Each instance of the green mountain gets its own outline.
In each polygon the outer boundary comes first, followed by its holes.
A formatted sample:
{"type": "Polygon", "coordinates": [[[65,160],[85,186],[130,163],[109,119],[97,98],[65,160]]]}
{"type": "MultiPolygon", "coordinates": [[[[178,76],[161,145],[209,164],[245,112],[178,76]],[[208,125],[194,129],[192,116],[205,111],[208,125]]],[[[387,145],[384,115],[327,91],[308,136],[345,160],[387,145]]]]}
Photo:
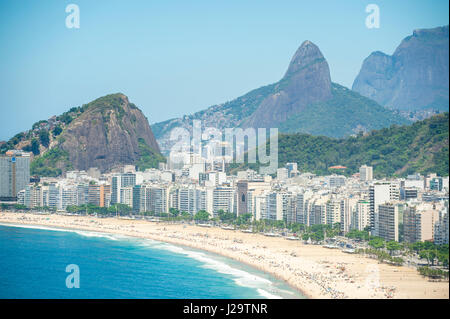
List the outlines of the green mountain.
{"type": "Polygon", "coordinates": [[[342,137],[356,134],[360,131],[364,132],[389,126],[393,124],[407,124],[408,121],[394,114],[389,110],[380,106],[376,102],[365,97],[336,83],[332,83],[331,90],[332,98],[326,101],[313,103],[305,107],[304,111],[289,117],[286,121],[282,122],[279,127],[279,131],[287,133],[299,132],[333,137],[342,137]]]}
{"type": "Polygon", "coordinates": [[[260,128],[277,127],[282,132],[299,132],[332,137],[343,137],[358,133],[390,126],[392,124],[406,124],[410,122],[396,113],[381,106],[374,101],[331,81],[328,63],[316,45],[309,41],[305,41],[295,53],[283,78],[277,82],[254,90],[238,98],[223,104],[212,106],[202,111],[190,115],[153,124],[152,128],[163,152],[170,150],[172,144],[169,138],[171,130],[178,127],[182,127],[192,131],[192,120],[200,120],[203,127],[212,127],[220,129],[236,127],[245,128],[249,127],[260,128]]]}
{"type": "Polygon", "coordinates": [[[139,169],[157,167],[159,162],[164,162],[165,158],[160,153],[159,147],[153,135],[147,119],[143,114],[134,104],[129,102],[127,97],[119,93],[102,97],[80,107],[75,107],[61,115],[34,124],[31,130],[16,135],[6,143],[0,146],[0,152],[4,152],[10,149],[20,149],[32,152],[34,156],[31,165],[31,175],[56,176],[70,169],[86,170],[92,167],[98,168],[103,172],[124,164],[132,164],[137,165],[139,169]]]}
{"type": "MultiPolygon", "coordinates": [[[[298,169],[302,172],[310,172],[320,175],[327,175],[333,171],[330,167],[340,165],[347,167],[344,173],[349,175],[357,172],[360,166],[366,164],[374,167],[374,175],[378,178],[394,176],[405,176],[416,172],[424,174],[433,172],[443,176],[449,176],[449,113],[445,112],[422,121],[418,121],[411,125],[400,126],[396,125],[378,130],[374,130],[368,133],[341,139],[297,133],[293,134],[279,134],[278,144],[279,150],[278,154],[279,168],[290,162],[298,162],[298,169]]],[[[232,173],[246,168],[259,169],[259,163],[244,165],[233,164],[230,168],[232,173]]]]}

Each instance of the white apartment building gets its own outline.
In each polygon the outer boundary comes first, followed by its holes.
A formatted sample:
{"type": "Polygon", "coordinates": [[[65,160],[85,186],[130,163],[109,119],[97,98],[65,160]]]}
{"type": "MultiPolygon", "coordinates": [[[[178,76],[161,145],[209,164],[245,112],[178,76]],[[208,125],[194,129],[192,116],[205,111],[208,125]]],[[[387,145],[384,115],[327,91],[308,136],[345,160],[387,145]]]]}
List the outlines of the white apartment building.
{"type": "Polygon", "coordinates": [[[216,217],[218,213],[219,210],[223,210],[225,212],[234,212],[234,202],[235,194],[234,196],[235,191],[233,187],[221,186],[214,188],[213,193],[213,216],[216,217]]]}
{"type": "Polygon", "coordinates": [[[370,203],[369,201],[364,199],[365,200],[359,200],[356,205],[356,208],[354,213],[354,217],[352,225],[352,228],[356,229],[360,231],[364,230],[367,226],[370,226],[370,203]]]}
{"type": "Polygon", "coordinates": [[[373,179],[373,167],[365,165],[364,165],[359,168],[360,177],[360,181],[366,182],[367,181],[372,181],[373,179]]]}
{"type": "Polygon", "coordinates": [[[439,211],[433,208],[433,204],[422,204],[420,205],[412,205],[406,208],[403,215],[404,239],[405,242],[413,243],[419,241],[427,241],[434,239],[435,224],[439,222],[439,211]]]}
{"type": "Polygon", "coordinates": [[[434,237],[434,242],[439,245],[448,244],[449,244],[449,221],[448,206],[439,211],[439,221],[435,224],[434,237]]]}
{"type": "Polygon", "coordinates": [[[378,227],[379,223],[378,210],[379,205],[391,201],[398,201],[400,197],[399,184],[398,182],[376,182],[369,187],[369,196],[370,206],[371,230],[373,235],[378,236],[378,227]]]}
{"type": "Polygon", "coordinates": [[[331,226],[341,221],[341,200],[337,199],[330,199],[326,204],[326,224],[327,224],[331,226]]]}
{"type": "Polygon", "coordinates": [[[277,179],[281,181],[283,181],[287,180],[289,176],[288,173],[288,169],[286,168],[278,168],[277,171],[277,179]]]}

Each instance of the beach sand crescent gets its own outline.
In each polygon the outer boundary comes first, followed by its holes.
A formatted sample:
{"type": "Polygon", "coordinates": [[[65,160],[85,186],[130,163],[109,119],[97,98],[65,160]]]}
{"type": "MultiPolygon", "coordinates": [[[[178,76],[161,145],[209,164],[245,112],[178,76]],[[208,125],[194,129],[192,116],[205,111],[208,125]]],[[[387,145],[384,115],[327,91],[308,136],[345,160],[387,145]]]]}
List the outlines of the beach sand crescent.
{"type": "Polygon", "coordinates": [[[419,275],[416,269],[404,266],[391,266],[357,254],[348,254],[336,249],[328,249],[314,245],[305,245],[300,241],[224,229],[217,227],[200,227],[192,225],[109,218],[96,218],[87,216],[39,215],[39,214],[0,212],[0,223],[24,225],[35,225],[103,232],[150,239],[203,250],[218,254],[252,266],[283,280],[309,298],[412,298],[416,299],[429,298],[449,299],[449,282],[432,282],[419,275]]]}

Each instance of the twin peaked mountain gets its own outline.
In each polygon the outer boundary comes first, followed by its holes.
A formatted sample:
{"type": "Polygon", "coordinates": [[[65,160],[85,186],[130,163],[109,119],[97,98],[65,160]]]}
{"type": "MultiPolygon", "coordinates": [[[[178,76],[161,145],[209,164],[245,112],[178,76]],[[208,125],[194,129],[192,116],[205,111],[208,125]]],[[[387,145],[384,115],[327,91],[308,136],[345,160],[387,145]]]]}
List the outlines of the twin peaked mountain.
{"type": "Polygon", "coordinates": [[[331,81],[328,63],[317,46],[309,41],[304,41],[293,57],[285,74],[281,80],[276,83],[256,89],[234,100],[223,104],[212,106],[205,110],[191,115],[154,124],[152,128],[162,149],[166,151],[170,148],[170,131],[176,127],[183,127],[191,130],[192,120],[200,120],[205,127],[215,127],[221,129],[229,127],[253,128],[263,128],[276,127],[282,132],[300,132],[333,137],[342,137],[365,131],[387,127],[393,124],[407,124],[407,120],[378,104],[374,101],[331,81]]]}

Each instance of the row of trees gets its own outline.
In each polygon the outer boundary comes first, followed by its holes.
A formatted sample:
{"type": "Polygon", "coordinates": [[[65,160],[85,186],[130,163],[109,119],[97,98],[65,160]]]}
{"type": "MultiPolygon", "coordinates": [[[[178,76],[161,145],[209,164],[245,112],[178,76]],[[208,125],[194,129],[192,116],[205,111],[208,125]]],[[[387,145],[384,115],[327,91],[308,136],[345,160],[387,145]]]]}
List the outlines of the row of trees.
{"type": "Polygon", "coordinates": [[[439,269],[435,269],[428,267],[419,267],[418,270],[421,275],[427,277],[434,279],[444,279],[448,280],[449,278],[449,273],[450,272],[439,269]]]}
{"type": "Polygon", "coordinates": [[[401,243],[394,241],[387,241],[387,243],[384,239],[377,237],[371,237],[368,243],[374,250],[381,251],[387,250],[390,256],[392,256],[394,252],[401,252],[403,256],[410,255],[417,255],[419,258],[427,260],[428,266],[434,266],[437,262],[448,269],[449,263],[449,248],[448,244],[444,245],[437,245],[432,242],[426,241],[427,242],[405,243],[401,243]]]}
{"type": "Polygon", "coordinates": [[[402,265],[404,263],[404,259],[401,257],[395,257],[390,254],[392,253],[389,253],[383,250],[372,248],[367,248],[365,249],[359,249],[358,248],[357,253],[361,253],[374,256],[381,262],[384,262],[398,266],[402,265]]]}

